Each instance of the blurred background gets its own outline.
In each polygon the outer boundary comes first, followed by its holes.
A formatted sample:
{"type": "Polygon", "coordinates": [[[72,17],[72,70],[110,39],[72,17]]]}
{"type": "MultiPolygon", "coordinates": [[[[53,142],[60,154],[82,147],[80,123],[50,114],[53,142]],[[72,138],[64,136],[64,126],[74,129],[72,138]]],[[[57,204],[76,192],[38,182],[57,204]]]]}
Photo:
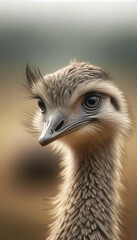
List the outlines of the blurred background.
{"type": "MultiPolygon", "coordinates": [[[[59,156],[52,153],[49,147],[41,148],[38,143],[38,137],[33,137],[24,131],[19,119],[23,104],[31,107],[38,104],[30,102],[26,97],[25,91],[22,87],[22,83],[26,81],[25,72],[26,63],[29,62],[32,67],[39,67],[43,75],[50,73],[68,64],[71,59],[75,58],[79,61],[89,61],[93,64],[101,67],[109,73],[116,83],[125,93],[128,99],[133,117],[134,125],[136,125],[137,114],[137,1],[117,1],[98,1],[56,1],[0,0],[0,114],[0,220],[0,239],[5,240],[19,239],[20,240],[43,240],[47,235],[47,224],[50,220],[46,210],[49,207],[43,199],[56,194],[59,181],[58,175],[59,171],[59,156]]],[[[127,158],[124,164],[125,183],[127,187],[127,191],[123,197],[126,205],[124,225],[130,240],[137,240],[137,128],[135,126],[132,134],[129,139],[127,146],[127,158]]]]}

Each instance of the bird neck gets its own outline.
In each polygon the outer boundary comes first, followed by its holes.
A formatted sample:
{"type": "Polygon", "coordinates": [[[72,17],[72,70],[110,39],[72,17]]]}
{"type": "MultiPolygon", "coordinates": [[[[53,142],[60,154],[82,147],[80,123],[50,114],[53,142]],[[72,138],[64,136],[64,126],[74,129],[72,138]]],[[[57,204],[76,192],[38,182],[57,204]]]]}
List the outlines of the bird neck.
{"type": "Polygon", "coordinates": [[[120,167],[120,147],[118,151],[118,146],[111,146],[108,142],[107,148],[103,147],[96,153],[88,151],[86,154],[79,153],[73,151],[73,155],[69,155],[65,163],[66,167],[64,171],[65,179],[63,186],[60,188],[62,189],[58,197],[58,203],[56,209],[57,215],[57,219],[53,226],[53,230],[51,236],[49,240],[61,240],[68,239],[66,240],[82,239],[117,240],[119,239],[118,226],[118,216],[117,211],[118,207],[117,190],[118,192],[117,186],[119,185],[120,167]]]}

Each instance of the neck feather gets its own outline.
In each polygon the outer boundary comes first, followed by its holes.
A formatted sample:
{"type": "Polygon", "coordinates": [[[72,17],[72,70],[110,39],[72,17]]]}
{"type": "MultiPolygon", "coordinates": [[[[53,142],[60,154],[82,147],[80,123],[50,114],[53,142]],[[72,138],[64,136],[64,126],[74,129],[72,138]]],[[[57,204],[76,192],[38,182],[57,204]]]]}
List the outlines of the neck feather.
{"type": "Polygon", "coordinates": [[[119,240],[118,222],[118,218],[117,209],[119,208],[118,189],[120,181],[120,173],[121,165],[120,161],[121,149],[117,144],[113,144],[113,146],[108,143],[107,147],[103,147],[96,153],[90,151],[85,154],[79,154],[73,151],[73,156],[70,152],[66,159],[63,163],[65,166],[64,173],[65,179],[60,192],[59,196],[57,198],[58,203],[56,207],[57,218],[54,224],[53,223],[51,234],[48,240],[67,240],[82,239],[86,240],[90,239],[101,240],[119,240]]]}

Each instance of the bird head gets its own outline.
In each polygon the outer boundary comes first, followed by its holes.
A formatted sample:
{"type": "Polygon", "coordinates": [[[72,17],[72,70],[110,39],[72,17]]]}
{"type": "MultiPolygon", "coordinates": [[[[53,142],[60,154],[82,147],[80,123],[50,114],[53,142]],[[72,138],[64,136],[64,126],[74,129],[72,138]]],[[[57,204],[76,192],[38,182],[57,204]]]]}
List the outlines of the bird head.
{"type": "Polygon", "coordinates": [[[26,74],[30,90],[33,97],[37,99],[39,109],[32,121],[32,125],[39,133],[39,143],[44,146],[54,141],[59,140],[72,146],[76,146],[80,147],[85,146],[96,146],[111,139],[118,134],[125,135],[130,126],[130,122],[127,108],[127,104],[122,92],[114,84],[106,73],[100,68],[84,62],[80,63],[76,62],[72,62],[69,66],[63,68],[52,74],[48,74],[44,78],[41,74],[39,70],[32,72],[27,64],[26,74]]]}

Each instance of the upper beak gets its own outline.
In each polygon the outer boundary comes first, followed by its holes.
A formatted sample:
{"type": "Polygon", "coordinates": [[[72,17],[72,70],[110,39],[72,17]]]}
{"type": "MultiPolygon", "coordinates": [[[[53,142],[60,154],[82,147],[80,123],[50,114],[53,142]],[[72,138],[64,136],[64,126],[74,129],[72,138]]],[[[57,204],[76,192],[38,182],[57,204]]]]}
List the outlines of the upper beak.
{"type": "Polygon", "coordinates": [[[61,135],[62,131],[58,131],[63,128],[64,122],[64,117],[62,112],[59,112],[51,116],[49,120],[46,122],[44,124],[43,130],[41,135],[39,139],[39,143],[43,146],[48,144],[49,143],[53,141],[59,137],[61,135]]]}

